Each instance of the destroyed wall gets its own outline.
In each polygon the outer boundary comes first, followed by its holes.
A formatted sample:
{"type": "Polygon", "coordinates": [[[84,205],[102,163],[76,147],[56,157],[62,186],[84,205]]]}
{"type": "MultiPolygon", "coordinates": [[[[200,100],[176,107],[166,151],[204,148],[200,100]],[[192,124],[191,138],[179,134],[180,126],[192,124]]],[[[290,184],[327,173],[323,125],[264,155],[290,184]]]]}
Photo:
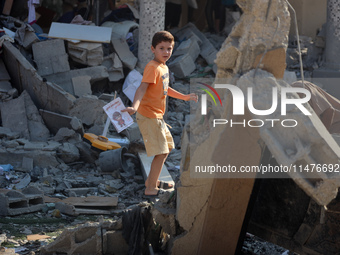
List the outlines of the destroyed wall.
{"type": "MultiPolygon", "coordinates": [[[[240,230],[246,208],[236,204],[231,204],[233,193],[243,193],[246,204],[249,198],[246,193],[251,191],[254,182],[240,179],[225,179],[224,183],[221,179],[213,180],[208,178],[191,178],[188,169],[190,162],[197,162],[196,165],[211,165],[216,157],[224,157],[226,163],[257,165],[260,159],[261,150],[258,143],[259,134],[253,131],[252,136],[247,132],[241,134],[234,130],[230,131],[221,127],[216,127],[213,132],[209,133],[208,138],[198,148],[193,148],[190,143],[188,134],[183,134],[182,149],[182,159],[180,185],[178,189],[177,220],[185,232],[174,240],[172,248],[172,254],[182,254],[184,250],[186,254],[196,254],[203,251],[207,247],[204,243],[212,238],[220,243],[216,248],[211,242],[209,247],[213,250],[221,252],[220,247],[227,247],[224,251],[234,255],[239,234],[232,231],[236,228],[240,230]],[[217,225],[207,226],[207,217],[214,216],[206,214],[212,207],[216,209],[217,217],[225,213],[217,225]],[[213,183],[220,188],[220,200],[211,201],[214,190],[212,187],[213,183]],[[244,155],[247,159],[240,157],[246,149],[251,155],[244,155]],[[236,139],[245,138],[241,141],[234,141],[236,139]],[[244,187],[244,191],[239,191],[240,187],[244,187]],[[215,232],[211,232],[211,228],[216,228],[215,232]],[[237,148],[227,149],[235,145],[237,148]],[[209,151],[205,148],[215,148],[209,151]],[[218,237],[212,233],[219,233],[218,237]],[[231,216],[237,214],[237,218],[231,216]],[[210,233],[214,237],[209,237],[210,233]],[[190,153],[192,149],[196,150],[190,153]]],[[[259,62],[262,54],[268,51],[272,54],[263,59],[260,68],[275,72],[277,78],[282,78],[285,68],[285,53],[288,42],[288,33],[290,25],[290,16],[286,2],[282,0],[269,1],[259,0],[252,1],[248,0],[238,0],[237,3],[244,12],[217,54],[215,62],[217,66],[216,78],[232,78],[255,68],[259,62]]],[[[231,108],[230,94],[224,96],[224,108],[222,118],[228,116],[231,108]]],[[[206,133],[201,125],[196,125],[190,136],[206,133]]],[[[232,85],[237,81],[232,80],[232,85]]]]}

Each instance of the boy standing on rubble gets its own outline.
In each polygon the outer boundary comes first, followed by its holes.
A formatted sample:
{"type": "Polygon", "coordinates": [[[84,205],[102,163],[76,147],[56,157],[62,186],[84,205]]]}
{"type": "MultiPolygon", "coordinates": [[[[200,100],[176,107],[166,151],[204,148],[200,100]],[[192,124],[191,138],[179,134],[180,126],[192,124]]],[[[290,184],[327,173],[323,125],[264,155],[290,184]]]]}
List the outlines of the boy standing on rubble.
{"type": "Polygon", "coordinates": [[[164,31],[159,31],[153,36],[151,50],[154,55],[154,59],[149,62],[145,67],[141,84],[136,92],[132,106],[122,110],[127,112],[131,115],[137,112],[136,119],[143,138],[148,156],[154,156],[149,175],[145,183],[146,188],[144,194],[147,197],[156,197],[160,191],[159,186],[160,182],[158,179],[164,163],[169,153],[174,147],[173,139],[169,130],[163,118],[165,112],[167,95],[171,97],[187,101],[194,100],[196,103],[199,97],[193,93],[186,95],[182,94],[168,86],[169,84],[169,71],[166,62],[171,56],[174,45],[174,38],[171,33],[164,31]]]}

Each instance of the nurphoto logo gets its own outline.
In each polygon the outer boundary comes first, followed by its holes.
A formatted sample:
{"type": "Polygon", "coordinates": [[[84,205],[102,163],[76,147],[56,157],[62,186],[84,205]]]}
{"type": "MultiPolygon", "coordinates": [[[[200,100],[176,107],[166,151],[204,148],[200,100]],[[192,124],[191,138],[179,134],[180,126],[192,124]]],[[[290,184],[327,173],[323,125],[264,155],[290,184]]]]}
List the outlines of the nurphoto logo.
{"type": "MultiPolygon", "coordinates": [[[[287,105],[294,105],[305,115],[311,115],[311,113],[307,110],[303,104],[308,102],[311,97],[310,91],[304,88],[292,87],[282,87],[280,92],[281,96],[281,116],[287,116],[287,105]],[[290,98],[286,95],[290,93],[298,93],[306,96],[302,98],[290,98]]],[[[224,125],[229,124],[231,128],[234,125],[239,125],[253,127],[260,127],[267,123],[271,123],[273,128],[275,122],[280,122],[283,127],[294,127],[298,124],[296,120],[292,119],[264,119],[253,119],[246,121],[245,119],[240,122],[233,122],[233,120],[221,119],[213,119],[213,127],[223,124],[224,125]]],[[[233,115],[244,115],[245,103],[245,97],[242,90],[237,86],[229,84],[215,84],[215,89],[228,89],[232,95],[233,101],[233,115]]],[[[253,115],[262,116],[266,116],[275,112],[278,106],[278,91],[277,87],[272,87],[272,104],[270,108],[263,110],[255,109],[253,102],[253,88],[249,87],[247,89],[247,106],[249,110],[253,115]]],[[[212,98],[216,107],[217,103],[213,95],[206,89],[201,89],[207,93],[201,95],[201,115],[207,115],[207,94],[212,98]]],[[[212,90],[219,100],[222,107],[222,102],[220,96],[213,87],[201,82],[197,82],[212,90]]]]}

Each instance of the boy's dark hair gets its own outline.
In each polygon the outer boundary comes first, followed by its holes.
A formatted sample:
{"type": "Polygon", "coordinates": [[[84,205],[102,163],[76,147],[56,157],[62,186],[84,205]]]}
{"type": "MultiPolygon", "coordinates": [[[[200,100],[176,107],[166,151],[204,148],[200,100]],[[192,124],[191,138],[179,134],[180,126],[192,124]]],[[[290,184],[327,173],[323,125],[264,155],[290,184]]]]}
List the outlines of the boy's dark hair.
{"type": "Polygon", "coordinates": [[[160,31],[156,33],[155,33],[152,40],[152,46],[155,48],[160,43],[164,41],[167,42],[174,43],[174,38],[172,34],[170,32],[166,31],[160,31]]]}

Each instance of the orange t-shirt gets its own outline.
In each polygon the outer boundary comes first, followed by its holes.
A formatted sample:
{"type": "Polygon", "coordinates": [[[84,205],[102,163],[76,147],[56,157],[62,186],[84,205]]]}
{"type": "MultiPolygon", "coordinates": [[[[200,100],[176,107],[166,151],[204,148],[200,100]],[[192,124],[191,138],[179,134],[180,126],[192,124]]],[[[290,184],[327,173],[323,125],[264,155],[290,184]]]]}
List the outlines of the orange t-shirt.
{"type": "Polygon", "coordinates": [[[169,83],[169,71],[167,66],[152,60],[146,66],[144,70],[142,81],[149,84],[149,85],[142,99],[139,107],[137,111],[142,115],[149,118],[162,118],[165,112],[166,104],[166,99],[169,83]]]}

